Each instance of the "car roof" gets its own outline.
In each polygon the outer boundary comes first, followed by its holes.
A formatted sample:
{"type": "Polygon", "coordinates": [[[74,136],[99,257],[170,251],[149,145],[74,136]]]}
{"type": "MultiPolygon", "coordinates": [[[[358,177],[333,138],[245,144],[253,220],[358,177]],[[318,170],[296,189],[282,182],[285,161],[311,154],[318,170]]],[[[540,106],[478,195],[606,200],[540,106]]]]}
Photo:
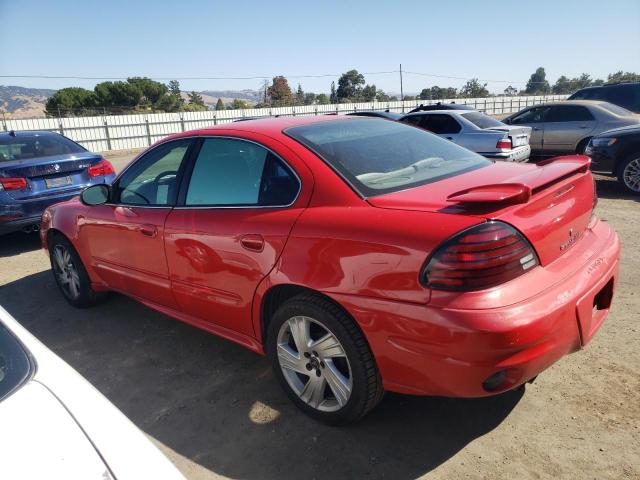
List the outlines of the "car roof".
{"type": "Polygon", "coordinates": [[[171,135],[162,141],[188,136],[200,135],[215,134],[222,130],[227,131],[233,131],[259,133],[267,135],[280,135],[286,129],[292,127],[335,121],[380,121],[389,122],[386,119],[371,117],[339,115],[319,115],[317,116],[277,117],[271,117],[247,120],[240,122],[221,124],[171,135]]]}
{"type": "Polygon", "coordinates": [[[559,101],[547,102],[544,103],[533,105],[527,108],[546,106],[568,105],[571,106],[594,106],[601,107],[606,104],[610,104],[611,103],[603,100],[563,100],[559,101]]]}
{"type": "Polygon", "coordinates": [[[483,113],[475,110],[463,110],[443,109],[441,110],[436,110],[422,111],[410,113],[406,114],[404,117],[412,116],[416,116],[436,114],[441,114],[456,115],[461,116],[470,113],[483,113]]]}
{"type": "Polygon", "coordinates": [[[47,136],[60,136],[60,134],[56,132],[49,131],[43,130],[33,130],[25,131],[15,130],[15,131],[12,130],[4,132],[0,132],[0,136],[7,137],[5,136],[20,137],[26,137],[47,136]]]}
{"type": "Polygon", "coordinates": [[[634,82],[628,81],[630,82],[623,82],[611,84],[596,85],[582,88],[573,93],[577,93],[579,91],[590,90],[605,89],[609,89],[618,87],[623,86],[640,86],[640,82],[634,82]]]}

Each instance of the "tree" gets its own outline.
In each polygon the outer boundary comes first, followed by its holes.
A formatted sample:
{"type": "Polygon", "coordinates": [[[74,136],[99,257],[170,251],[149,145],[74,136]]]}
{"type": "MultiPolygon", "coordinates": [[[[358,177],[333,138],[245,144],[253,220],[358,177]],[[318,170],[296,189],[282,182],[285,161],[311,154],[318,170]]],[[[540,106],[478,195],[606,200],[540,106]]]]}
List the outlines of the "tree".
{"type": "Polygon", "coordinates": [[[195,103],[189,103],[183,107],[183,111],[189,112],[200,111],[207,111],[208,107],[205,105],[203,105],[195,103]]]}
{"type": "Polygon", "coordinates": [[[609,74],[607,79],[606,84],[611,84],[627,82],[640,82],[640,74],[633,72],[627,72],[619,71],[612,74],[609,74]]]}
{"type": "Polygon", "coordinates": [[[142,99],[139,101],[144,104],[153,105],[157,103],[163,95],[164,96],[168,91],[168,87],[162,83],[150,79],[146,77],[132,77],[127,79],[128,84],[139,89],[142,94],[142,99]]]}
{"type": "Polygon", "coordinates": [[[67,116],[85,114],[97,105],[97,99],[94,92],[78,87],[71,87],[69,88],[64,88],[55,92],[46,102],[45,113],[50,116],[61,115],[67,116]]]}
{"type": "Polygon", "coordinates": [[[228,109],[232,110],[241,109],[248,109],[252,108],[251,104],[245,100],[239,99],[234,99],[228,107],[228,109]]]}
{"type": "Polygon", "coordinates": [[[548,94],[551,90],[549,83],[546,79],[546,73],[544,67],[539,67],[530,77],[530,78],[526,85],[524,92],[529,95],[548,94]]]}
{"type": "Polygon", "coordinates": [[[143,93],[138,86],[126,82],[120,81],[113,82],[109,81],[99,83],[95,86],[94,90],[97,100],[98,106],[115,111],[125,112],[139,105],[143,97],[143,93]]]}
{"type": "Polygon", "coordinates": [[[382,89],[376,91],[376,100],[380,102],[386,102],[390,100],[390,98],[382,89]]]}
{"type": "Polygon", "coordinates": [[[518,94],[518,90],[511,85],[508,86],[508,87],[504,89],[504,94],[507,96],[515,96],[518,94]]]}
{"type": "Polygon", "coordinates": [[[300,84],[298,84],[298,87],[296,93],[296,104],[299,105],[304,105],[305,103],[305,95],[300,84]]]}
{"type": "Polygon", "coordinates": [[[205,104],[202,96],[198,93],[194,91],[192,91],[192,92],[188,94],[189,100],[189,104],[193,104],[203,106],[205,106],[205,104]]]}
{"type": "Polygon", "coordinates": [[[571,93],[571,83],[570,79],[563,75],[556,80],[556,81],[552,88],[552,93],[560,95],[571,93]]]}
{"type": "Polygon", "coordinates": [[[287,80],[284,76],[277,76],[272,78],[272,85],[268,88],[267,92],[272,106],[280,107],[281,106],[288,106],[293,104],[293,95],[287,80]]]}
{"type": "Polygon", "coordinates": [[[408,95],[404,95],[404,100],[416,100],[417,97],[416,96],[408,95]]]}
{"type": "Polygon", "coordinates": [[[330,103],[330,99],[326,94],[322,93],[321,93],[316,96],[316,102],[321,105],[325,105],[330,103]]]}
{"type": "Polygon", "coordinates": [[[223,101],[222,102],[221,98],[218,98],[217,102],[215,106],[215,110],[217,111],[224,110],[225,108],[223,101]]]}
{"type": "MultiPolygon", "coordinates": [[[[175,107],[178,111],[184,104],[184,99],[183,99],[179,82],[176,80],[170,80],[167,86],[168,87],[169,95],[175,99],[173,106],[174,109],[175,107]]],[[[169,103],[166,99],[163,103],[169,103]]],[[[176,111],[174,110],[164,110],[167,111],[176,111]]]]}
{"type": "Polygon", "coordinates": [[[418,97],[422,100],[439,100],[446,99],[457,98],[458,94],[457,89],[452,87],[446,87],[442,88],[438,86],[434,86],[432,87],[423,89],[418,97]]]}
{"type": "Polygon", "coordinates": [[[374,101],[377,97],[377,89],[375,85],[366,85],[362,90],[361,97],[362,95],[362,100],[366,102],[370,102],[374,101]]]}
{"type": "Polygon", "coordinates": [[[330,90],[330,94],[329,99],[332,104],[338,103],[338,99],[335,86],[335,82],[333,81],[332,80],[330,90]]]}
{"type": "Polygon", "coordinates": [[[460,91],[461,97],[466,98],[475,98],[486,97],[489,93],[487,89],[486,90],[487,83],[481,84],[476,77],[470,80],[464,85],[460,91]]]}
{"type": "Polygon", "coordinates": [[[365,80],[364,76],[354,69],[341,75],[338,81],[337,97],[338,101],[349,100],[353,101],[361,98],[362,89],[365,84],[365,80]]]}

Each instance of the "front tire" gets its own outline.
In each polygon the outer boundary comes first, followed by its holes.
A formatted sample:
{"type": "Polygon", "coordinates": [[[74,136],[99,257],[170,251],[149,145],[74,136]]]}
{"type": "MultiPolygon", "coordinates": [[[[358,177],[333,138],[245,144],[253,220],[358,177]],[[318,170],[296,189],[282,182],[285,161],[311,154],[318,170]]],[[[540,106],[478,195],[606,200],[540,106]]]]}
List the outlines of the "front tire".
{"type": "Polygon", "coordinates": [[[90,279],[82,262],[77,252],[69,240],[60,234],[55,234],[49,241],[49,253],[52,271],[57,285],[68,303],[77,308],[85,308],[90,307],[100,302],[105,298],[106,294],[96,292],[92,289],[90,279]]]}
{"type": "Polygon", "coordinates": [[[640,195],[640,156],[632,156],[622,161],[619,167],[617,176],[619,184],[623,187],[626,192],[635,195],[640,195]]]}
{"type": "Polygon", "coordinates": [[[288,396],[303,412],[316,419],[329,424],[342,424],[356,421],[362,418],[378,404],[383,395],[382,382],[371,351],[362,333],[352,319],[339,307],[323,297],[313,294],[301,294],[287,301],[276,311],[269,325],[267,335],[267,351],[275,374],[288,396]]]}

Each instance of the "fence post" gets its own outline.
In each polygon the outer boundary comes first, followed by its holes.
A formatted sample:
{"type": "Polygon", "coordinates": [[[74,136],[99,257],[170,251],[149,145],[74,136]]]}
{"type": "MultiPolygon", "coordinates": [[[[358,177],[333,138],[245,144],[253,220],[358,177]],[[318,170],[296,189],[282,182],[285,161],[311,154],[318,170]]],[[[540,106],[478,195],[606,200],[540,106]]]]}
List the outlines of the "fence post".
{"type": "Polygon", "coordinates": [[[2,119],[4,132],[8,130],[6,122],[5,112],[3,110],[2,115],[2,119]]]}
{"type": "Polygon", "coordinates": [[[103,123],[105,132],[105,136],[107,144],[107,149],[112,151],[112,147],[108,123],[106,117],[103,117],[103,123]]]}
{"type": "Polygon", "coordinates": [[[183,114],[180,114],[180,118],[181,128],[182,132],[185,132],[185,127],[184,118],[183,114]]]}
{"type": "Polygon", "coordinates": [[[64,130],[62,122],[62,118],[58,118],[59,130],[61,135],[64,135],[64,130]]]}
{"type": "Polygon", "coordinates": [[[147,136],[148,144],[150,147],[152,143],[151,140],[151,136],[149,122],[148,117],[145,116],[145,122],[147,136]]]}

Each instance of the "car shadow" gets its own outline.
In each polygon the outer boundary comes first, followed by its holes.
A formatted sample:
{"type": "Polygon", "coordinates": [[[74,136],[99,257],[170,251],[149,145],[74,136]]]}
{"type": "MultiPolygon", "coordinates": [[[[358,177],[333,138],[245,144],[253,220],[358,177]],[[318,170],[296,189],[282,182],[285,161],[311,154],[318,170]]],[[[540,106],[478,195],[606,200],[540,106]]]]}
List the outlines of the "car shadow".
{"type": "Polygon", "coordinates": [[[632,200],[640,203],[640,196],[626,193],[623,188],[618,182],[616,178],[597,174],[593,174],[596,180],[596,190],[599,198],[632,200]]]}
{"type": "Polygon", "coordinates": [[[37,232],[25,233],[21,231],[2,235],[0,235],[0,258],[4,257],[8,257],[40,249],[41,247],[39,234],[37,232]]]}
{"type": "Polygon", "coordinates": [[[523,389],[490,398],[476,399],[425,398],[388,394],[375,411],[357,424],[341,428],[325,426],[303,415],[288,399],[275,380],[267,360],[241,347],[155,312],[123,296],[113,295],[106,303],[90,309],[78,310],[68,306],[58,291],[50,271],[34,274],[0,287],[0,304],[46,345],[81,373],[142,430],[181,456],[217,474],[237,478],[383,478],[406,479],[418,477],[432,470],[456,454],[470,442],[497,427],[522,398],[523,389]]]}

